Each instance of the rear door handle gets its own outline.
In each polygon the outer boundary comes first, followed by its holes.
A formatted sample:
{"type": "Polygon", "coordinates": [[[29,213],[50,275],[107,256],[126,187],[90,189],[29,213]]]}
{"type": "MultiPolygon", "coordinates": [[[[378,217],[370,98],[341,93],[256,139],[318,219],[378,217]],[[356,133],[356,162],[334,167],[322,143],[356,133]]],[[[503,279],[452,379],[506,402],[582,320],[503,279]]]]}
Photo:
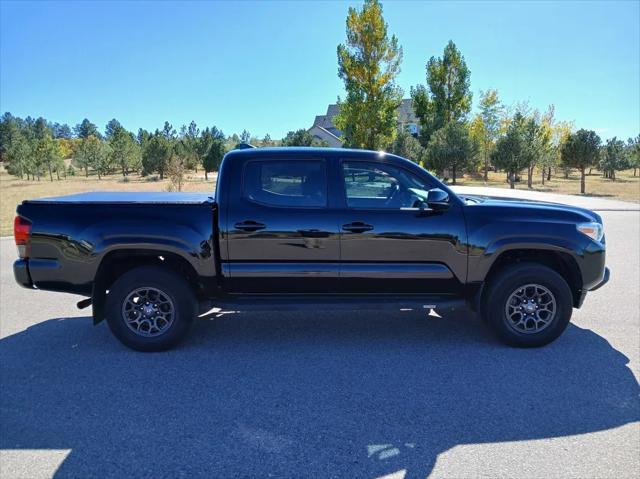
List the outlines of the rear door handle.
{"type": "Polygon", "coordinates": [[[375,228],[372,225],[357,221],[342,226],[343,230],[356,233],[360,233],[372,230],[375,228]]]}
{"type": "Polygon", "coordinates": [[[253,232],[267,228],[266,225],[252,220],[245,220],[247,221],[240,222],[235,224],[235,229],[249,232],[253,232]]]}

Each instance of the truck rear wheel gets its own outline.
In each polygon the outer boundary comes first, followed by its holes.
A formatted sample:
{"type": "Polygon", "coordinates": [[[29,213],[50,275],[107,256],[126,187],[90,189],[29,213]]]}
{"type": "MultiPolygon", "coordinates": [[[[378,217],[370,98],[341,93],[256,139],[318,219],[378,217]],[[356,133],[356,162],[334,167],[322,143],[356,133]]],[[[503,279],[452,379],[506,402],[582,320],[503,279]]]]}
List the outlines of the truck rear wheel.
{"type": "Polygon", "coordinates": [[[570,320],[573,307],[572,293],[565,279],[549,267],[533,263],[519,263],[499,271],[492,279],[483,298],[483,315],[498,337],[506,344],[523,347],[537,347],[545,345],[559,337],[566,328],[570,320]]]}
{"type": "Polygon", "coordinates": [[[140,351],[160,351],[169,349],[178,344],[188,331],[197,311],[195,294],[186,280],[172,271],[158,266],[141,266],[128,271],[113,283],[106,298],[106,316],[109,327],[114,335],[124,344],[130,348],[140,351]]]}

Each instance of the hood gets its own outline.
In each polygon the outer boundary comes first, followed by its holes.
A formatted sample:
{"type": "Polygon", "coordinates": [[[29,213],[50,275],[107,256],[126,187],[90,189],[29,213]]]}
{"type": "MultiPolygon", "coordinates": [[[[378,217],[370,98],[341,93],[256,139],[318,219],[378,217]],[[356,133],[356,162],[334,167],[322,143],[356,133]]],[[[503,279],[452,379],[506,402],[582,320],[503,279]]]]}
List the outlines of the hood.
{"type": "Polygon", "coordinates": [[[578,215],[583,217],[585,221],[596,221],[602,224],[602,219],[598,214],[588,209],[564,204],[514,198],[463,194],[457,194],[467,205],[477,207],[506,208],[511,209],[516,208],[533,213],[542,213],[553,214],[553,213],[578,215]]]}

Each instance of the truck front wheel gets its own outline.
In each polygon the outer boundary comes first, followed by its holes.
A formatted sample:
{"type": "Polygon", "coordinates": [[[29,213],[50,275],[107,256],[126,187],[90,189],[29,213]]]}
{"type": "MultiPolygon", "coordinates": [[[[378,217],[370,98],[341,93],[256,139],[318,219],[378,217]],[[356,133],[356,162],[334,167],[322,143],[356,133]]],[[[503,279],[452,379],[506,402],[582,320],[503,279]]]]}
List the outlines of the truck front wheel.
{"type": "Polygon", "coordinates": [[[523,347],[538,347],[548,344],[561,335],[570,321],[573,305],[571,290],[564,278],[551,268],[533,263],[519,263],[499,271],[487,286],[486,293],[483,298],[483,315],[498,337],[506,344],[523,347]]]}
{"type": "Polygon", "coordinates": [[[109,327],[114,335],[124,344],[130,348],[140,351],[160,351],[172,348],[185,336],[197,311],[195,294],[186,280],[172,271],[158,266],[143,266],[129,270],[113,283],[106,298],[106,316],[109,327]]]}

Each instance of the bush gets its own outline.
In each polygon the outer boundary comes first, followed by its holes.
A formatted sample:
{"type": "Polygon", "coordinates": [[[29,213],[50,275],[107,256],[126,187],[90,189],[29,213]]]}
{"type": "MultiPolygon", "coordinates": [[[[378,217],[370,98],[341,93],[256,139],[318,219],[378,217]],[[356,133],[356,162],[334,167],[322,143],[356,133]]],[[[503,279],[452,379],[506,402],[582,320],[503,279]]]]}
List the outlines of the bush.
{"type": "Polygon", "coordinates": [[[170,180],[170,187],[173,188],[169,191],[181,191],[184,181],[186,168],[183,159],[177,156],[172,156],[167,165],[167,174],[170,180]]]}

